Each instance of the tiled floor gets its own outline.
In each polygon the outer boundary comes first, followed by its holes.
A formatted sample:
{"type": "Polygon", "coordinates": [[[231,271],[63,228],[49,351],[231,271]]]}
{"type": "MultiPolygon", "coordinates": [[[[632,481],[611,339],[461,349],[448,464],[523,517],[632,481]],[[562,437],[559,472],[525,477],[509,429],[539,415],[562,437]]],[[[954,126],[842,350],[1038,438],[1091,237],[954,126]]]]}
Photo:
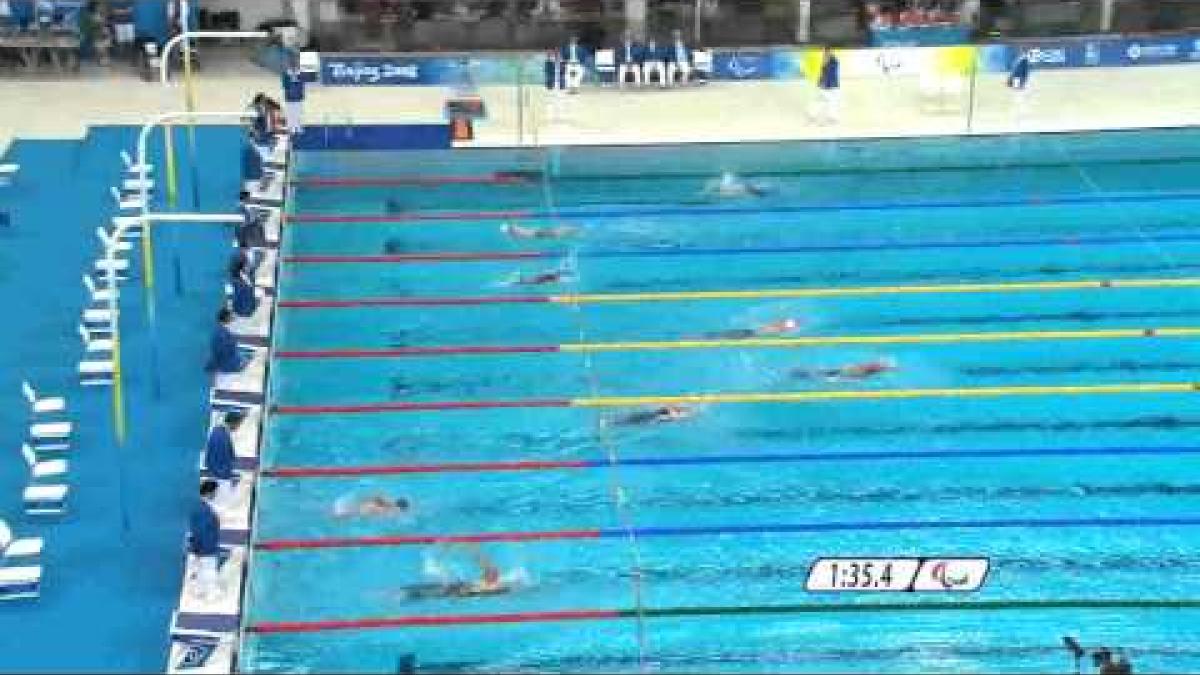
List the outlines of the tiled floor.
{"type": "MultiPolygon", "coordinates": [[[[484,145],[717,141],[963,133],[1182,125],[1196,122],[1200,108],[1200,91],[1193,84],[1200,64],[1119,69],[1106,68],[1034,73],[1032,92],[1022,110],[999,74],[980,74],[975,83],[958,83],[959,91],[934,100],[921,96],[916,76],[849,79],[844,83],[841,122],[825,126],[812,123],[806,113],[814,94],[806,82],[755,82],[719,83],[679,90],[622,91],[592,87],[575,96],[553,95],[534,83],[524,88],[492,86],[481,89],[490,117],[477,126],[477,143],[484,145]]],[[[90,69],[77,77],[50,80],[0,79],[0,149],[14,137],[80,137],[86,124],[137,123],[150,113],[183,108],[183,90],[177,83],[165,87],[141,80],[127,65],[90,69]]],[[[443,87],[312,88],[307,113],[309,123],[426,122],[442,120],[441,105],[450,92],[443,87]]],[[[196,80],[199,109],[239,111],[254,91],[277,92],[277,78],[240,56],[210,59],[196,80]]]]}

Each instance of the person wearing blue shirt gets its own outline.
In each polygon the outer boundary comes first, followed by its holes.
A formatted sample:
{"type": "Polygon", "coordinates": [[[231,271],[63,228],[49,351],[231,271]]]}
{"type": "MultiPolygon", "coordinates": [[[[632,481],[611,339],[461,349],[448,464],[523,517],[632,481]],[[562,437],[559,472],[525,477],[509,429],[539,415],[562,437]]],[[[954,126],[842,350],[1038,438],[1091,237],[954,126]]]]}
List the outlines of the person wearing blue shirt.
{"type": "Polygon", "coordinates": [[[195,578],[202,597],[210,598],[219,591],[220,519],[213,504],[217,489],[216,481],[206,479],[200,485],[199,498],[192,508],[189,518],[189,551],[195,559],[195,578]]]}
{"type": "Polygon", "coordinates": [[[564,85],[568,92],[577,93],[586,72],[585,66],[587,59],[587,52],[580,44],[577,36],[572,35],[567,44],[562,48],[561,57],[563,63],[564,85]]]}
{"type": "Polygon", "coordinates": [[[244,220],[236,228],[235,237],[239,245],[245,247],[264,247],[266,243],[266,238],[264,221],[267,216],[266,212],[250,204],[250,193],[243,189],[239,194],[239,212],[244,220]]]}
{"type": "Polygon", "coordinates": [[[230,261],[229,270],[230,298],[230,307],[235,315],[245,318],[253,316],[258,307],[258,300],[254,286],[247,276],[245,259],[239,256],[230,261]]]}
{"type": "Polygon", "coordinates": [[[258,183],[261,187],[265,183],[262,154],[256,146],[253,136],[253,130],[248,135],[242,142],[241,155],[242,172],[243,184],[253,181],[258,183]]]}
{"type": "Polygon", "coordinates": [[[206,445],[204,465],[208,473],[218,484],[216,503],[227,503],[231,501],[235,479],[235,463],[236,455],[233,436],[244,420],[244,414],[239,411],[230,411],[211,429],[206,445]]]}
{"type": "Polygon", "coordinates": [[[303,106],[306,86],[304,76],[299,67],[299,57],[293,52],[289,52],[286,62],[286,66],[281,75],[287,129],[290,134],[300,134],[303,129],[303,106]]]}
{"type": "Polygon", "coordinates": [[[669,85],[667,77],[666,64],[668,57],[665,50],[660,48],[652,37],[648,42],[643,53],[642,74],[644,83],[648,85],[656,77],[661,87],[665,88],[669,85]]]}
{"type": "Polygon", "coordinates": [[[831,48],[825,46],[817,81],[818,97],[816,109],[812,115],[818,123],[827,124],[835,122],[838,116],[840,83],[840,62],[831,48]]]}
{"type": "Polygon", "coordinates": [[[617,79],[618,86],[623,87],[629,80],[631,75],[634,84],[639,87],[642,83],[642,70],[641,65],[644,58],[644,48],[633,39],[632,31],[627,29],[624,34],[623,41],[616,49],[617,79]]]}
{"type": "Polygon", "coordinates": [[[675,83],[677,75],[680,84],[685,84],[689,81],[692,69],[691,62],[691,53],[684,41],[680,30],[676,29],[673,33],[673,38],[668,59],[667,76],[668,83],[675,83]]]}
{"type": "Polygon", "coordinates": [[[233,334],[228,327],[233,318],[232,313],[228,307],[223,307],[218,311],[217,322],[210,339],[210,353],[208,362],[206,366],[207,371],[220,374],[239,373],[248,365],[249,358],[242,353],[233,334]]]}
{"type": "Polygon", "coordinates": [[[1031,62],[1027,52],[1020,52],[1012,66],[1007,81],[1008,86],[1015,90],[1024,90],[1027,86],[1030,74],[1031,62]]]}

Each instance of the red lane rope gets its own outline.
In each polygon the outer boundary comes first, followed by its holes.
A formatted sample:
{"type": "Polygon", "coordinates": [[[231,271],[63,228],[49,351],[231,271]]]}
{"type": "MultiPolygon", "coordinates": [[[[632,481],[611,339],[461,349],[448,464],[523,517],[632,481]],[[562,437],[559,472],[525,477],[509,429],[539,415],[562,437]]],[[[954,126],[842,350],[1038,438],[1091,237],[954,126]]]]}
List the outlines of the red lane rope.
{"type": "Polygon", "coordinates": [[[485,543],[599,539],[602,535],[601,530],[589,529],[573,530],[483,533],[460,535],[396,535],[361,537],[349,537],[314,539],[280,539],[263,541],[255,544],[255,549],[267,551],[310,550],[320,549],[339,548],[387,547],[406,545],[449,543],[485,543]]]}
{"type": "Polygon", "coordinates": [[[293,225],[311,223],[396,223],[420,221],[479,220],[531,218],[537,216],[535,212],[527,210],[489,210],[471,211],[420,212],[381,215],[363,214],[294,214],[289,217],[288,223],[293,225]]]}
{"type": "Polygon", "coordinates": [[[465,345],[463,346],[428,347],[415,347],[364,349],[290,350],[276,352],[276,358],[297,359],[356,358],[373,358],[438,355],[488,354],[553,353],[561,351],[560,345],[503,345],[493,346],[465,345]]]}
{"type": "Polygon", "coordinates": [[[263,471],[264,476],[279,478],[309,478],[394,475],[404,474],[471,472],[528,471],[563,469],[582,469],[591,467],[596,463],[586,460],[531,461],[504,461],[393,465],[326,467],[278,467],[263,471]]]}
{"type": "Polygon", "coordinates": [[[534,251],[518,251],[514,252],[487,251],[483,252],[438,252],[380,255],[297,255],[284,257],[285,263],[327,263],[340,264],[433,262],[487,261],[516,260],[549,257],[545,253],[534,251]]]}
{"type": "Polygon", "coordinates": [[[531,181],[519,176],[492,173],[480,175],[424,175],[377,177],[313,177],[297,179],[293,183],[306,187],[378,187],[401,186],[428,186],[470,184],[475,185],[529,185],[531,181]]]}
{"type": "Polygon", "coordinates": [[[264,622],[249,626],[246,630],[256,633],[303,633],[344,630],[397,627],[413,627],[476,624],[526,623],[536,621],[559,621],[613,619],[623,618],[623,614],[617,610],[566,610],[560,611],[507,613],[499,614],[424,616],[416,616],[370,619],[310,621],[294,622],[264,622]]]}
{"type": "Polygon", "coordinates": [[[521,408],[562,408],[571,407],[572,403],[570,399],[530,399],[517,401],[488,400],[476,401],[405,402],[391,402],[367,404],[327,405],[278,405],[273,408],[274,413],[284,415],[310,415],[367,413],[480,409],[521,408]]]}
{"type": "Polygon", "coordinates": [[[335,299],[289,300],[280,301],[277,306],[285,308],[342,308],[396,306],[430,306],[540,303],[548,303],[552,301],[550,296],[496,296],[396,297],[364,298],[339,300],[335,299]]]}

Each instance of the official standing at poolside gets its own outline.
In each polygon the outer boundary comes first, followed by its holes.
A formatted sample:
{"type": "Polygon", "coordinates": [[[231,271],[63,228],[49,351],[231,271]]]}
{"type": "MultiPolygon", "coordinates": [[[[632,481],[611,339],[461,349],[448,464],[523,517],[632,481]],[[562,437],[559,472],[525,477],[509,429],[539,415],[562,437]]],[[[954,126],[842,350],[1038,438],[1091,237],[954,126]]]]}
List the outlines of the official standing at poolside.
{"type": "Polygon", "coordinates": [[[668,62],[667,73],[667,80],[674,85],[677,76],[680,84],[685,84],[689,81],[692,69],[691,60],[691,52],[686,45],[680,30],[673,30],[673,41],[670,49],[671,57],[668,62]]]}
{"type": "Polygon", "coordinates": [[[1007,86],[1015,92],[1016,113],[1023,114],[1028,103],[1029,81],[1031,70],[1031,59],[1028,51],[1020,51],[1013,63],[1007,79],[1007,86]]]}
{"type": "Polygon", "coordinates": [[[572,35],[567,44],[563,47],[561,55],[563,63],[563,72],[565,89],[570,93],[577,93],[582,83],[585,73],[586,52],[580,44],[577,36],[572,35]]]}
{"type": "Polygon", "coordinates": [[[816,108],[812,116],[817,123],[828,124],[836,122],[839,115],[840,98],[840,62],[830,47],[825,47],[817,83],[818,89],[818,99],[816,108]]]}
{"type": "Polygon", "coordinates": [[[286,65],[281,78],[287,127],[289,134],[300,134],[303,130],[303,108],[306,87],[304,76],[299,67],[299,56],[294,52],[288,52],[286,59],[286,65]]]}

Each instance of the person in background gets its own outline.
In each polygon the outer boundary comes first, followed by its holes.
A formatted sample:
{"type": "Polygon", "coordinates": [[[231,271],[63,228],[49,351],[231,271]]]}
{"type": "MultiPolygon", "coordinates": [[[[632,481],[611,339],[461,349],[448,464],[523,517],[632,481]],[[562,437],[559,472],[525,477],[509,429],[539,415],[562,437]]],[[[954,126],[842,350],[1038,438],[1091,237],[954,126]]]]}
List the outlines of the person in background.
{"type": "Polygon", "coordinates": [[[1030,75],[1031,62],[1028,51],[1021,51],[1011,66],[1007,81],[1007,86],[1012,89],[1017,90],[1022,90],[1026,89],[1030,75]]]}
{"type": "Polygon", "coordinates": [[[661,87],[666,88],[670,85],[667,77],[666,56],[652,37],[648,42],[643,53],[642,71],[643,83],[649,85],[653,77],[656,77],[661,87]]]}
{"type": "Polygon", "coordinates": [[[689,82],[692,70],[691,59],[691,53],[684,41],[682,32],[677,28],[673,32],[673,38],[667,68],[667,81],[674,85],[678,76],[678,84],[685,84],[689,82]]]}
{"type": "Polygon", "coordinates": [[[265,158],[269,156],[274,145],[276,126],[275,113],[271,105],[279,105],[260,91],[251,101],[251,110],[254,115],[250,129],[250,136],[255,146],[265,158]]]}
{"type": "Polygon", "coordinates": [[[253,316],[258,307],[258,299],[256,295],[254,285],[248,277],[244,257],[238,256],[230,261],[229,267],[230,301],[230,307],[235,315],[245,318],[253,316]]]}
{"type": "Polygon", "coordinates": [[[289,134],[300,134],[303,130],[303,108],[306,85],[304,76],[299,67],[299,55],[293,51],[289,51],[286,56],[285,67],[281,76],[287,129],[289,134]]]}
{"type": "Polygon", "coordinates": [[[817,85],[818,89],[818,101],[812,116],[817,123],[824,124],[831,124],[836,122],[839,114],[840,76],[840,62],[830,47],[824,47],[822,62],[819,73],[817,85]]]}
{"type": "Polygon", "coordinates": [[[217,322],[210,339],[210,352],[206,370],[215,373],[237,373],[243,371],[250,359],[239,348],[236,338],[228,327],[234,316],[228,307],[222,307],[217,314],[217,322]]]}
{"type": "Polygon", "coordinates": [[[644,48],[634,40],[632,31],[625,29],[623,40],[616,50],[617,74],[617,83],[619,87],[624,87],[631,77],[635,86],[640,86],[642,82],[642,69],[641,65],[644,58],[644,48]]]}
{"type": "Polygon", "coordinates": [[[585,73],[586,54],[584,48],[580,45],[578,36],[572,35],[569,39],[567,44],[562,48],[561,57],[563,65],[563,77],[565,89],[570,93],[577,93],[582,83],[585,73]]]}
{"type": "Polygon", "coordinates": [[[206,444],[204,465],[208,473],[216,482],[218,487],[214,500],[216,504],[228,504],[233,500],[235,479],[235,460],[236,456],[233,435],[241,425],[245,415],[239,411],[229,411],[211,429],[206,444]]]}
{"type": "Polygon", "coordinates": [[[201,596],[205,598],[211,598],[219,592],[220,520],[213,503],[217,490],[216,481],[206,479],[201,482],[199,490],[199,499],[192,509],[189,518],[189,551],[194,557],[196,565],[195,576],[201,596]]]}

